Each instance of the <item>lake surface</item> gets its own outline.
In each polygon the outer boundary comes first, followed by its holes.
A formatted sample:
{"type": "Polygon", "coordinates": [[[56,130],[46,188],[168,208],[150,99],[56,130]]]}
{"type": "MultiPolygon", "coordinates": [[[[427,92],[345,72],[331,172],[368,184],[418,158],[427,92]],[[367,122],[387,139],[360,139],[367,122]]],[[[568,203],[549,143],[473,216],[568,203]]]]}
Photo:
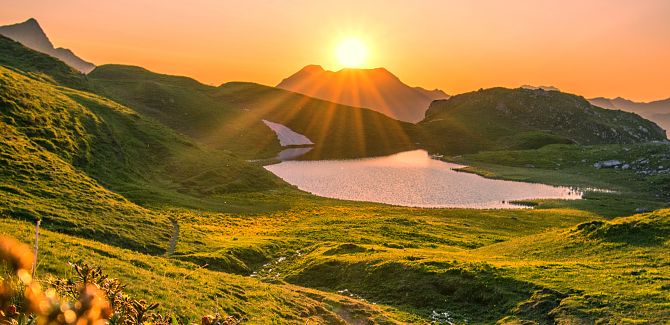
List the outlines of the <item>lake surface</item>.
{"type": "Polygon", "coordinates": [[[382,157],[349,160],[287,161],[264,167],[269,171],[302,190],[319,196],[339,199],[374,202],[413,207],[448,208],[524,208],[509,201],[535,199],[580,199],[583,193],[571,188],[529,183],[489,179],[473,174],[454,171],[463,166],[432,159],[424,150],[415,150],[382,157]]]}

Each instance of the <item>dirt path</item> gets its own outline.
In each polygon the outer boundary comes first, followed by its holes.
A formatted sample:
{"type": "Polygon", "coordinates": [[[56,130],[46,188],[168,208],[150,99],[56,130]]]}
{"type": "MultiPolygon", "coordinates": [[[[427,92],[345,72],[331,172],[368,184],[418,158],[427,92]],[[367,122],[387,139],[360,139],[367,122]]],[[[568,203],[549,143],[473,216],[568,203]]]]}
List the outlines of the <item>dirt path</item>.
{"type": "Polygon", "coordinates": [[[171,221],[173,228],[173,232],[170,240],[168,249],[166,253],[166,256],[170,256],[174,253],[178,238],[180,229],[177,220],[173,219],[171,221]]]}

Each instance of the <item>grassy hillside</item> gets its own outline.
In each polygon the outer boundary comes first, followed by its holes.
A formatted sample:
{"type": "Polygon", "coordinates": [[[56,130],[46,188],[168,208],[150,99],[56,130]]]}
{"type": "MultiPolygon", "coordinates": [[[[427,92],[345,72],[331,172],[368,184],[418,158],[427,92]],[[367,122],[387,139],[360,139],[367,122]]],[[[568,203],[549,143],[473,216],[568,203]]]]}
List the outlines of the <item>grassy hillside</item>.
{"type": "Polygon", "coordinates": [[[577,187],[586,190],[585,200],[567,202],[543,202],[541,206],[548,207],[567,206],[594,211],[606,216],[622,216],[634,213],[636,209],[647,210],[668,207],[670,203],[670,143],[646,143],[641,144],[586,146],[564,145],[551,145],[535,150],[512,150],[490,151],[444,158],[468,166],[461,171],[476,173],[486,177],[577,187]],[[593,165],[606,160],[617,160],[622,163],[618,168],[598,168],[593,165]]]}
{"type": "Polygon", "coordinates": [[[519,149],[534,149],[549,144],[565,144],[572,143],[584,145],[626,143],[635,143],[666,139],[665,132],[655,124],[631,113],[603,109],[592,105],[582,97],[555,91],[520,89],[493,88],[454,96],[446,100],[434,101],[426,114],[426,118],[419,124],[425,133],[422,143],[441,153],[474,152],[482,150],[519,149]]]}
{"type": "MultiPolygon", "coordinates": [[[[151,253],[162,253],[171,232],[172,225],[164,214],[141,207],[135,203],[145,203],[209,207],[224,210],[244,210],[244,207],[219,203],[217,199],[208,205],[208,198],[232,192],[261,191],[281,186],[277,179],[258,166],[252,166],[229,154],[203,149],[159,124],[147,120],[131,110],[107,99],[88,93],[54,85],[51,81],[44,81],[40,72],[36,75],[0,67],[0,125],[3,130],[0,143],[0,209],[7,215],[24,220],[43,219],[45,228],[151,253]]],[[[49,57],[43,56],[39,60],[48,61],[49,57]]],[[[58,61],[51,59],[53,65],[59,65],[58,61]]]]}
{"type": "Polygon", "coordinates": [[[376,112],[365,109],[354,108],[312,98],[283,90],[251,83],[228,83],[218,87],[203,85],[190,78],[157,74],[137,67],[114,65],[105,65],[97,68],[89,75],[97,91],[121,102],[143,114],[150,116],[174,129],[214,148],[229,150],[235,154],[249,158],[270,158],[280,150],[274,133],[262,123],[262,119],[286,125],[295,131],[304,134],[317,145],[310,153],[310,157],[358,157],[391,153],[412,148],[414,144],[410,137],[413,128],[411,124],[396,121],[376,112]]]}
{"type": "MultiPolygon", "coordinates": [[[[94,240],[82,239],[46,230],[41,235],[42,248],[37,279],[46,279],[49,275],[70,276],[72,272],[66,263],[70,261],[78,263],[94,261],[96,265],[102,266],[107,274],[121,279],[126,286],[125,291],[139,298],[160,303],[159,311],[168,313],[187,323],[199,323],[201,315],[217,313],[233,316],[251,323],[278,323],[301,324],[307,321],[314,324],[326,324],[341,323],[345,320],[357,319],[386,324],[398,324],[402,322],[421,322],[420,318],[389,307],[376,305],[340,295],[293,285],[268,283],[251,277],[214,271],[200,265],[163,257],[148,255],[104,244],[94,240]]],[[[0,214],[0,234],[8,234],[26,240],[31,236],[32,224],[3,218],[0,214]]]]}
{"type": "Polygon", "coordinates": [[[84,92],[58,87],[22,76],[9,70],[1,68],[3,120],[14,127],[42,149],[58,156],[66,162],[86,172],[104,185],[141,200],[142,195],[137,195],[132,192],[143,191],[146,197],[153,192],[159,191],[205,196],[230,192],[264,190],[275,187],[279,182],[259,166],[253,166],[227,153],[203,149],[167,128],[142,117],[130,109],[104,98],[84,92]]]}
{"type": "Polygon", "coordinates": [[[0,65],[10,68],[16,69],[15,71],[29,75],[36,78],[56,84],[59,84],[78,89],[88,89],[88,83],[86,76],[59,60],[44,54],[28,49],[19,43],[0,35],[0,65]]]}
{"type": "MultiPolygon", "coordinates": [[[[593,214],[567,209],[513,211],[437,210],[394,208],[380,205],[321,202],[309,199],[289,201],[295,206],[290,210],[254,215],[200,214],[184,211],[179,215],[180,235],[175,254],[170,257],[153,257],[52,232],[45,232],[40,273],[64,274],[66,260],[94,261],[104,266],[112,275],[129,281],[129,291],[140,298],[157,299],[165,305],[161,308],[193,317],[216,308],[230,314],[241,315],[255,322],[303,323],[307,317],[325,323],[342,320],[385,323],[384,319],[417,323],[436,320],[475,324],[527,320],[543,323],[613,323],[638,322],[656,324],[669,317],[668,270],[668,210],[608,222],[593,214]]],[[[30,223],[0,219],[2,233],[11,233],[28,242],[32,236],[30,223]]]]}
{"type": "Polygon", "coordinates": [[[590,323],[589,319],[600,319],[607,323],[633,323],[664,324],[670,317],[670,279],[666,276],[668,272],[670,245],[670,210],[666,209],[649,214],[638,215],[609,222],[598,221],[583,223],[569,229],[554,231],[494,245],[473,251],[494,263],[508,269],[515,278],[549,286],[556,291],[534,296],[527,303],[519,304],[507,321],[511,322],[529,318],[534,320],[551,319],[567,324],[590,323]],[[553,308],[547,317],[532,308],[538,306],[553,308]],[[563,296],[555,292],[572,294],[563,296]],[[553,273],[561,276],[546,276],[553,273]]]}
{"type": "MultiPolygon", "coordinates": [[[[661,323],[670,318],[669,209],[617,219],[632,203],[650,202],[649,208],[661,207],[665,197],[651,198],[666,185],[666,144],[650,144],[630,146],[548,146],[539,150],[486,152],[461,157],[492,176],[608,187],[629,191],[624,197],[568,202],[546,199],[535,209],[513,210],[418,209],[318,198],[283,185],[259,166],[245,162],[235,152],[252,156],[278,149],[270,129],[252,127],[262,117],[285,124],[328,145],[319,148],[340,155],[368,153],[367,146],[382,140],[383,130],[394,125],[405,131],[412,128],[360,109],[344,107],[253,84],[233,83],[217,88],[201,85],[189,79],[157,75],[132,68],[108,67],[121,74],[95,80],[94,86],[130,103],[127,107],[103,96],[67,87],[35,65],[21,70],[16,62],[0,68],[0,203],[0,234],[13,236],[26,243],[32,242],[35,218],[43,218],[36,279],[69,275],[68,261],[101,265],[111,276],[121,278],[134,298],[161,302],[160,310],[172,312],[184,320],[197,322],[203,314],[220,312],[255,323],[380,324],[413,323],[524,324],[661,323]],[[621,159],[636,167],[625,170],[593,170],[593,160],[621,159]],[[251,125],[233,132],[225,122],[218,129],[200,130],[217,117],[251,125]],[[268,141],[266,146],[250,152],[253,135],[268,141]],[[358,115],[371,129],[345,127],[358,115]],[[228,148],[229,152],[204,147],[174,129],[215,147],[228,148]],[[219,142],[218,134],[239,134],[238,139],[219,142]],[[637,178],[636,173],[653,169],[655,174],[637,178]],[[175,250],[166,255],[172,241],[175,250]]],[[[397,143],[379,148],[398,150],[397,143]]]]}

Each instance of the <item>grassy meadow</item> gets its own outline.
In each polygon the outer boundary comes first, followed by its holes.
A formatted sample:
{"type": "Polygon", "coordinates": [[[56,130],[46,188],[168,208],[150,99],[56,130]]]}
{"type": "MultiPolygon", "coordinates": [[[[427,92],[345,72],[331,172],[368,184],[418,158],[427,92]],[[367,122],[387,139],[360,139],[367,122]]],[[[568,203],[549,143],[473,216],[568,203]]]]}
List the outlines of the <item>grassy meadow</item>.
{"type": "MultiPolygon", "coordinates": [[[[175,252],[167,257],[168,238],[164,238],[161,253],[143,252],[55,231],[45,230],[42,235],[39,274],[67,275],[66,261],[85,261],[101,265],[109,273],[129,284],[128,291],[136,296],[161,302],[163,309],[190,317],[213,311],[221,311],[262,323],[274,318],[277,322],[303,322],[306,317],[327,324],[341,312],[361,322],[426,322],[432,319],[474,323],[530,320],[538,322],[588,323],[599,320],[609,323],[633,322],[654,323],[667,318],[670,278],[668,210],[609,221],[596,214],[575,209],[495,210],[433,209],[412,209],[370,204],[339,202],[290,193],[283,193],[271,200],[285,199],[284,207],[273,211],[248,214],[204,212],[183,209],[153,210],[177,221],[180,230],[175,252]]],[[[4,217],[2,230],[29,243],[33,235],[33,223],[4,217]]],[[[143,241],[149,234],[143,231],[134,241],[143,241]]],[[[172,229],[166,224],[165,234],[172,229]]],[[[47,220],[43,228],[51,228],[47,220]]]]}

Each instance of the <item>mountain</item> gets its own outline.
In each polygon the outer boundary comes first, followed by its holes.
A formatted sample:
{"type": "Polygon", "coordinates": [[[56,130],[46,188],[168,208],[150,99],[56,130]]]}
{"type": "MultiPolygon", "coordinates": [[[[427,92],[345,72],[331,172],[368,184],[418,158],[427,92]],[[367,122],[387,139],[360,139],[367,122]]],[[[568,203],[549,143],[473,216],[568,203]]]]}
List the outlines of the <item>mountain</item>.
{"type": "Polygon", "coordinates": [[[446,99],[450,97],[450,96],[443,91],[439,89],[428,90],[421,87],[414,87],[414,89],[421,93],[425,96],[434,99],[446,99]]]}
{"type": "Polygon", "coordinates": [[[98,67],[88,75],[97,91],[126,105],[212,148],[229,150],[237,155],[250,159],[274,157],[281,148],[275,134],[262,120],[279,123],[308,138],[316,144],[306,157],[317,158],[335,158],[358,157],[387,154],[414,148],[411,134],[415,127],[411,124],[395,120],[375,111],[332,103],[281,89],[244,82],[230,82],[217,87],[202,84],[190,78],[158,74],[139,67],[116,65],[104,65],[98,67]]]}
{"type": "Polygon", "coordinates": [[[426,118],[418,124],[424,131],[422,143],[442,152],[470,152],[497,149],[531,149],[554,143],[573,143],[586,145],[642,142],[666,139],[665,132],[655,124],[632,113],[604,109],[594,106],[580,96],[554,91],[523,89],[492,88],[454,96],[446,100],[434,101],[426,113],[426,118]]]}
{"type": "Polygon", "coordinates": [[[0,35],[7,37],[21,43],[27,47],[42,53],[47,54],[60,60],[79,71],[86,74],[91,71],[96,67],[92,63],[85,61],[74,54],[71,50],[63,48],[55,48],[39,24],[35,19],[31,18],[24,22],[11,25],[0,26],[0,35]]]}
{"type": "Polygon", "coordinates": [[[537,86],[527,85],[523,85],[519,87],[525,89],[536,90],[541,89],[547,91],[559,91],[561,90],[556,87],[552,86],[537,86]]]}
{"type": "Polygon", "coordinates": [[[670,98],[663,100],[648,102],[636,102],[619,97],[613,99],[598,97],[599,98],[588,99],[593,105],[609,109],[626,111],[635,113],[657,123],[661,127],[667,131],[670,130],[670,98]]]}
{"type": "Polygon", "coordinates": [[[317,98],[355,107],[365,107],[379,112],[398,120],[415,123],[423,119],[425,111],[433,100],[449,98],[443,91],[435,89],[431,91],[418,87],[413,88],[405,84],[397,77],[384,68],[368,69],[343,69],[336,72],[324,70],[320,65],[308,65],[296,73],[280,82],[277,87],[317,98]]]}

